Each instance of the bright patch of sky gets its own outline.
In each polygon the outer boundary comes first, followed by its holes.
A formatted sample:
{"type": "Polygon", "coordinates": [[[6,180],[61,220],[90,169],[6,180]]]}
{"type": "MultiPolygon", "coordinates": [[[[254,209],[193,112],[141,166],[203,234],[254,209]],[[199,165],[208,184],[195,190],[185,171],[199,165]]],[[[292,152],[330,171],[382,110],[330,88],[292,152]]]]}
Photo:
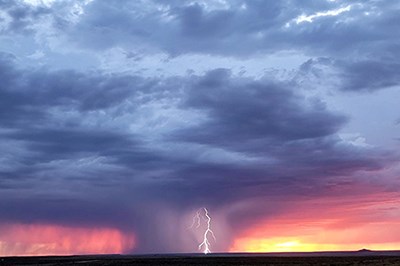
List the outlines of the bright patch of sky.
{"type": "Polygon", "coordinates": [[[307,22],[311,23],[316,19],[321,17],[332,16],[337,16],[344,12],[350,11],[351,9],[351,5],[348,5],[348,6],[337,9],[327,11],[323,12],[318,12],[314,14],[310,15],[301,15],[295,19],[296,24],[299,24],[303,22],[307,22]]]}

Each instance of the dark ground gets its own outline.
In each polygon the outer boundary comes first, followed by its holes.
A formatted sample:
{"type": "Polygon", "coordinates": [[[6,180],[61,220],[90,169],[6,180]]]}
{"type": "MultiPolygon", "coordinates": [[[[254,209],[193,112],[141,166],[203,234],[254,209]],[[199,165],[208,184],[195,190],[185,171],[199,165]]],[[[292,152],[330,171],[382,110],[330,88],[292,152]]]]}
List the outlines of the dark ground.
{"type": "Polygon", "coordinates": [[[36,257],[6,257],[0,258],[0,265],[44,265],[48,266],[61,265],[269,265],[280,266],[287,265],[292,266],[296,265],[300,266],[309,265],[334,266],[367,265],[378,265],[382,266],[389,265],[400,265],[400,254],[396,253],[384,254],[371,252],[367,254],[363,253],[351,252],[353,253],[310,253],[304,254],[300,253],[290,254],[225,254],[199,255],[200,254],[161,255],[138,255],[134,256],[124,255],[62,256],[36,257]]]}

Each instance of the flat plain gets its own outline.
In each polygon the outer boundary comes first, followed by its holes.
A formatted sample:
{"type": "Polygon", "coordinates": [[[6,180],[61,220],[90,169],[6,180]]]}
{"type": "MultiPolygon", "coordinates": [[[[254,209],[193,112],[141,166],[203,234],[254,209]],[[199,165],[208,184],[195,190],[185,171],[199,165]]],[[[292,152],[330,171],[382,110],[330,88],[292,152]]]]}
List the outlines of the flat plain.
{"type": "Polygon", "coordinates": [[[17,257],[6,257],[0,258],[0,265],[43,265],[47,266],[66,265],[159,265],[241,265],[254,265],[295,266],[318,265],[325,266],[378,265],[382,266],[391,265],[400,265],[400,255],[398,252],[386,253],[379,252],[359,253],[340,252],[338,253],[318,253],[264,254],[213,254],[209,255],[189,254],[151,255],[99,255],[77,256],[17,257]]]}

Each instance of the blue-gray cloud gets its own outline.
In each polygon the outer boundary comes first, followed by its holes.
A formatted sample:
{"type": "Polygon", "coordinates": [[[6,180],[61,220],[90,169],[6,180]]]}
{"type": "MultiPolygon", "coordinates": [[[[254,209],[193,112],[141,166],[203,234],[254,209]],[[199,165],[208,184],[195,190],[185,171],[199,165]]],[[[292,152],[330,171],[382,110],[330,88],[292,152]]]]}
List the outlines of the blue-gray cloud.
{"type": "Polygon", "coordinates": [[[352,61],[350,60],[336,60],[332,58],[317,58],[315,59],[310,59],[302,65],[300,73],[306,76],[313,76],[318,79],[322,79],[320,75],[324,72],[321,68],[326,67],[331,69],[335,74],[334,74],[337,78],[337,88],[343,91],[360,92],[369,92],[397,86],[400,84],[400,76],[397,70],[400,65],[392,59],[382,59],[382,61],[369,59],[352,61]]]}
{"type": "Polygon", "coordinates": [[[140,2],[122,1],[95,1],[83,6],[83,14],[76,20],[71,19],[71,11],[67,2],[57,2],[51,7],[34,7],[18,2],[11,4],[6,2],[2,4],[11,18],[8,30],[17,32],[31,28],[30,24],[38,23],[38,17],[46,15],[60,35],[66,35],[70,41],[91,49],[102,49],[118,46],[128,47],[134,44],[152,49],[165,51],[173,55],[185,53],[207,53],[240,56],[263,52],[275,52],[279,50],[302,50],[308,53],[322,55],[327,52],[343,56],[350,54],[368,55],[373,54],[380,48],[384,48],[384,53],[398,53],[397,45],[398,37],[392,34],[399,19],[398,13],[399,5],[394,2],[370,1],[352,1],[351,9],[336,16],[322,16],[314,18],[315,23],[304,22],[296,24],[296,19],[302,16],[309,16],[346,7],[346,4],[340,1],[312,1],[300,4],[292,1],[237,1],[227,2],[224,7],[215,7],[216,3],[212,2],[184,3],[172,1],[146,1],[146,5],[140,2]],[[385,16],[380,15],[384,8],[385,16]]]}
{"type": "MultiPolygon", "coordinates": [[[[310,100],[296,93],[296,83],[279,81],[269,78],[256,79],[235,76],[225,69],[212,70],[203,75],[166,78],[150,78],[126,75],[112,75],[99,72],[51,71],[44,69],[20,68],[12,55],[3,55],[0,64],[2,75],[0,90],[2,105],[2,129],[0,136],[3,144],[0,189],[5,192],[1,194],[1,221],[48,222],[77,225],[98,224],[111,225],[127,230],[134,228],[138,235],[141,251],[171,251],[180,247],[169,247],[169,239],[164,237],[162,230],[149,239],[149,222],[155,214],[140,215],[143,202],[159,202],[184,209],[204,204],[219,207],[248,198],[266,196],[289,198],[302,194],[318,195],[327,180],[351,175],[357,172],[381,169],[392,157],[377,149],[358,147],[344,141],[336,133],[346,122],[346,116],[328,111],[324,104],[316,99],[310,100]],[[146,115],[142,110],[147,104],[173,101],[180,112],[202,113],[202,118],[189,125],[171,128],[159,136],[155,143],[150,143],[147,134],[134,133],[118,119],[127,115],[132,119],[146,115]],[[229,156],[225,160],[203,158],[205,153],[211,156],[229,156]],[[168,143],[168,148],[161,150],[156,146],[168,143]],[[191,156],[187,156],[187,148],[192,149],[191,156]],[[104,120],[120,122],[106,124],[104,120]],[[19,191],[25,191],[21,198],[19,191]]],[[[239,231],[242,223],[235,221],[239,231]]]]}

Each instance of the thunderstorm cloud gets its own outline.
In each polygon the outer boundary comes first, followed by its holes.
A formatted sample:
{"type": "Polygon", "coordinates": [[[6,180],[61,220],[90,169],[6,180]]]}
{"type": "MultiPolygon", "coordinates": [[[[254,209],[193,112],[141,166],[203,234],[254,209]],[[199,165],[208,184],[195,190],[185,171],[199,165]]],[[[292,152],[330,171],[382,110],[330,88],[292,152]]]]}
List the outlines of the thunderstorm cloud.
{"type": "MultiPolygon", "coordinates": [[[[301,1],[250,0],[218,1],[100,0],[0,1],[0,228],[10,225],[51,225],[69,228],[111,228],[135,237],[135,244],[122,246],[121,253],[196,252],[197,244],[187,229],[192,211],[205,205],[215,215],[216,251],[230,251],[235,240],[254,226],[295,211],[299,202],[327,202],[315,212],[334,209],[331,202],[348,197],[342,207],[344,214],[358,202],[371,202],[371,195],[398,198],[400,169],[398,161],[400,78],[399,70],[400,36],[397,28],[400,22],[400,4],[395,1],[301,1]]],[[[2,239],[0,234],[0,253],[13,254],[13,245],[20,240],[2,239]]]]}

